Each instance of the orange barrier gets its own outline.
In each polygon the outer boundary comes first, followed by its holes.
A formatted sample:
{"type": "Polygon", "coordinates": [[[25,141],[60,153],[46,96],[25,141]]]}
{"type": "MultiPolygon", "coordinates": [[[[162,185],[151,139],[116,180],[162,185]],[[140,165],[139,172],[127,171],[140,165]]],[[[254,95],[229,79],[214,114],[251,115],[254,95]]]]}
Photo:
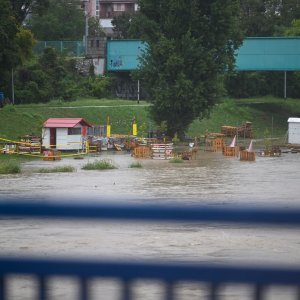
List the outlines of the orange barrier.
{"type": "Polygon", "coordinates": [[[240,151],[240,160],[243,161],[255,161],[256,157],[255,152],[251,151],[243,150],[244,151],[240,151]]]}
{"type": "Polygon", "coordinates": [[[239,152],[240,148],[239,150],[239,147],[236,147],[224,146],[223,151],[223,155],[226,156],[238,156],[239,152]]]}

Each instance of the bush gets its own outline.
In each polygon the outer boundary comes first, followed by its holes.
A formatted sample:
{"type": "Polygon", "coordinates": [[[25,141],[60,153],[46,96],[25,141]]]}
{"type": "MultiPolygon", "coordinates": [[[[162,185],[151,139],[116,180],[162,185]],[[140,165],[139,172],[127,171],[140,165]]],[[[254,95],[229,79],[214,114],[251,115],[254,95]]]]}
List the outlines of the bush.
{"type": "Polygon", "coordinates": [[[143,167],[141,163],[139,162],[135,162],[131,164],[130,164],[129,168],[142,168],[143,167]]]}
{"type": "Polygon", "coordinates": [[[21,172],[21,170],[20,163],[16,161],[12,160],[8,160],[8,161],[1,162],[0,167],[0,174],[16,174],[21,172]]]}
{"type": "Polygon", "coordinates": [[[38,172],[41,173],[49,173],[66,172],[75,172],[75,168],[71,166],[60,166],[62,167],[48,168],[40,168],[38,172]]]}
{"type": "Polygon", "coordinates": [[[180,157],[175,157],[173,158],[172,158],[168,161],[171,163],[183,163],[183,159],[180,157]]]}
{"type": "Polygon", "coordinates": [[[101,170],[110,169],[114,169],[117,167],[115,166],[114,166],[110,160],[96,160],[93,162],[85,164],[82,168],[84,170],[101,170]]]}
{"type": "Polygon", "coordinates": [[[110,89],[111,81],[109,77],[101,76],[103,77],[90,77],[86,80],[85,87],[89,96],[93,96],[98,98],[102,98],[109,97],[110,95],[110,89]]]}

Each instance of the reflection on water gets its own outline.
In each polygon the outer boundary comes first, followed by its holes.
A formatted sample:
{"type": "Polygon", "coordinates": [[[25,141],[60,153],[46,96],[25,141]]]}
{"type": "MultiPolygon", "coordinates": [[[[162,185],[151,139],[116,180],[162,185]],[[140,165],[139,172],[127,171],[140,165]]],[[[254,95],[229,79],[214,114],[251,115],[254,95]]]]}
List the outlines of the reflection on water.
{"type": "MultiPolygon", "coordinates": [[[[110,158],[119,169],[100,171],[85,171],[81,169],[82,165],[97,158],[91,157],[83,160],[65,159],[56,162],[38,161],[27,162],[23,166],[23,173],[19,175],[0,175],[0,197],[25,199],[35,197],[35,201],[87,201],[101,201],[180,204],[185,205],[225,205],[293,207],[300,206],[299,192],[300,154],[286,154],[278,158],[257,158],[257,162],[241,162],[236,158],[224,157],[218,153],[200,152],[197,160],[174,164],[164,161],[140,160],[144,168],[138,169],[128,167],[135,159],[128,154],[101,154],[99,158],[110,158]],[[38,174],[37,170],[42,167],[62,166],[73,165],[77,171],[73,173],[38,174]]],[[[0,252],[11,255],[32,254],[45,256],[54,255],[104,257],[139,259],[162,259],[207,261],[215,263],[240,262],[275,263],[279,262],[294,265],[300,263],[300,236],[297,230],[282,228],[264,228],[223,224],[188,224],[184,223],[156,224],[118,224],[107,222],[86,222],[31,220],[16,219],[0,220],[0,252]]],[[[230,293],[228,299],[249,299],[249,290],[230,293]]],[[[150,285],[135,292],[143,299],[158,299],[158,297],[151,298],[150,285]]],[[[67,299],[64,287],[57,287],[57,299],[67,299]]],[[[200,294],[195,288],[183,287],[183,291],[191,296],[200,294]]],[[[161,289],[156,286],[152,295],[162,295],[161,289]]],[[[112,288],[104,294],[115,293],[116,288],[112,288]]],[[[281,289],[279,298],[274,297],[270,299],[284,299],[281,289]]],[[[13,299],[27,299],[19,295],[16,295],[13,299]]]]}

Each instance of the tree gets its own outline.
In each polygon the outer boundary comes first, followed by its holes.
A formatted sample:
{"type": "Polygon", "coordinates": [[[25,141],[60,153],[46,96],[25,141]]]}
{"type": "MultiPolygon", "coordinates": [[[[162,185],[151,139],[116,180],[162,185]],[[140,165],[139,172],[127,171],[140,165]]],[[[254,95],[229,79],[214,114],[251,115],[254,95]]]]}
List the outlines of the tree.
{"type": "Polygon", "coordinates": [[[100,20],[98,17],[90,17],[88,20],[88,31],[89,36],[105,36],[105,34],[103,28],[101,27],[100,20]]]}
{"type": "Polygon", "coordinates": [[[235,50],[240,44],[242,37],[239,30],[238,21],[239,8],[237,0],[183,0],[179,1],[175,0],[140,0],[140,12],[132,21],[132,26],[149,45],[148,50],[141,59],[141,67],[135,76],[143,81],[153,103],[151,110],[152,115],[157,124],[166,123],[168,135],[173,137],[176,133],[181,136],[193,120],[198,117],[203,117],[218,100],[220,89],[220,79],[223,73],[232,68],[235,50]]]}
{"type": "Polygon", "coordinates": [[[132,37],[131,33],[130,32],[130,23],[132,16],[129,14],[122,14],[118,16],[113,18],[112,22],[114,34],[115,37],[121,39],[127,39],[132,37]]]}
{"type": "Polygon", "coordinates": [[[16,36],[19,31],[18,23],[15,17],[13,17],[13,13],[12,8],[8,0],[0,0],[0,69],[1,73],[6,70],[9,70],[16,65],[17,61],[17,51],[16,36]]]}
{"type": "Polygon", "coordinates": [[[31,33],[31,32],[21,27],[16,17],[11,4],[9,0],[0,0],[0,75],[0,89],[5,91],[6,95],[8,95],[10,78],[12,69],[23,63],[27,59],[31,56],[32,52],[32,48],[35,42],[31,33]]]}
{"type": "Polygon", "coordinates": [[[85,27],[85,22],[84,13],[80,6],[80,0],[51,0],[49,7],[46,13],[42,16],[38,14],[34,13],[28,21],[27,24],[28,28],[32,30],[36,39],[41,40],[79,40],[83,38],[85,27]]]}
{"type": "Polygon", "coordinates": [[[28,14],[33,14],[35,13],[41,15],[46,11],[49,5],[49,0],[9,0],[11,3],[13,11],[17,20],[19,24],[22,24],[25,20],[27,18],[28,14]]]}
{"type": "Polygon", "coordinates": [[[297,19],[292,21],[291,27],[286,28],[284,31],[284,35],[287,36],[300,36],[300,19],[297,19]]]}
{"type": "Polygon", "coordinates": [[[287,27],[291,26],[291,22],[295,19],[300,18],[300,4],[299,0],[240,0],[241,5],[240,14],[241,25],[247,37],[264,36],[268,36],[281,35],[283,30],[287,27]]]}

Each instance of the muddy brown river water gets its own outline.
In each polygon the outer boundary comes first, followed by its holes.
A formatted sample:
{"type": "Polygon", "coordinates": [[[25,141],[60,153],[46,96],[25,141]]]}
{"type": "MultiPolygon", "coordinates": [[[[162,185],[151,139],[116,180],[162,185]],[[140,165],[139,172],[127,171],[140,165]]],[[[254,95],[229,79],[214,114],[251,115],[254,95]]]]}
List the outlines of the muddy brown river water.
{"type": "MultiPolygon", "coordinates": [[[[97,157],[86,157],[82,160],[67,158],[55,162],[39,161],[31,161],[23,164],[21,175],[0,175],[0,199],[35,199],[35,201],[78,201],[128,203],[149,203],[191,205],[214,205],[221,206],[236,205],[244,207],[262,207],[271,206],[286,208],[300,207],[300,154],[287,153],[277,158],[268,158],[258,157],[256,162],[241,162],[236,158],[224,157],[219,153],[199,152],[197,160],[176,164],[166,161],[140,160],[142,168],[129,168],[130,163],[137,161],[126,153],[104,153],[97,157]],[[99,158],[109,159],[119,168],[105,171],[86,171],[81,169],[82,165],[99,158]],[[63,173],[41,174],[37,172],[38,168],[71,165],[77,169],[75,173],[63,173]]],[[[26,220],[19,218],[0,220],[0,253],[7,255],[67,256],[96,258],[157,259],[219,263],[244,263],[300,265],[300,238],[299,229],[272,227],[220,224],[155,223],[145,224],[116,223],[99,221],[76,222],[72,221],[26,220]]],[[[34,282],[28,277],[19,277],[10,281],[10,290],[11,299],[32,299],[34,282]]],[[[76,299],[77,292],[74,280],[60,280],[51,283],[54,288],[49,291],[53,299],[76,299]]],[[[95,282],[93,284],[93,299],[118,299],[118,285],[112,281],[95,282]]],[[[142,282],[135,286],[136,299],[162,299],[163,291],[159,284],[142,282]]],[[[186,284],[177,287],[177,299],[203,299],[207,299],[205,287],[199,291],[199,285],[186,284]]],[[[250,293],[248,288],[239,287],[238,289],[225,289],[221,291],[222,299],[250,299],[250,293]]],[[[295,290],[281,288],[268,290],[268,299],[294,299],[295,290]]]]}

